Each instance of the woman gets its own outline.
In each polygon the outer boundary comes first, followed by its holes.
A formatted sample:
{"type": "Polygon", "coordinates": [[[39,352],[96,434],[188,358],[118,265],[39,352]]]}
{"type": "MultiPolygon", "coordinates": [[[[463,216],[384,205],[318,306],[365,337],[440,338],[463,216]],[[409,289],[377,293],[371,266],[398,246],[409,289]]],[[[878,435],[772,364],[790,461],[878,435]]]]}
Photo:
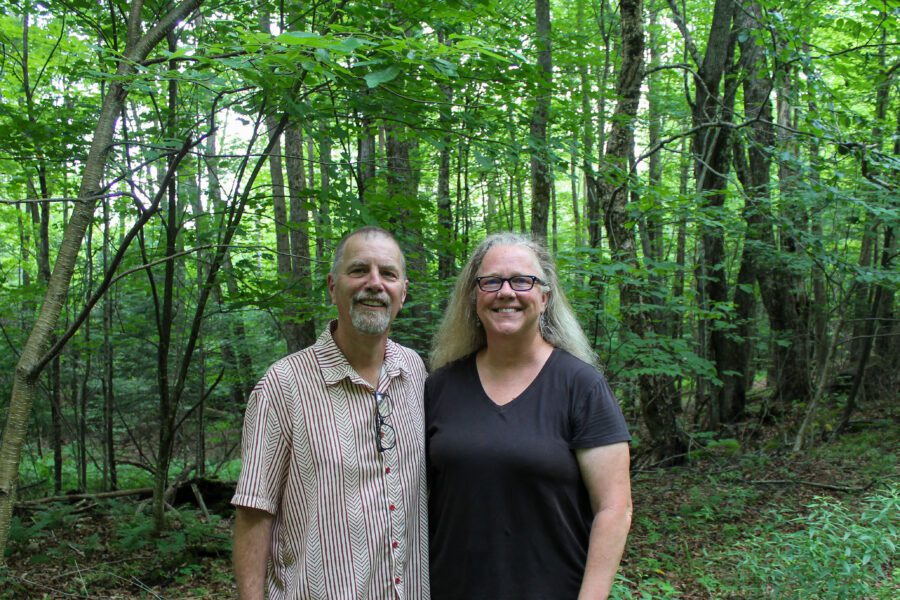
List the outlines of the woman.
{"type": "Polygon", "coordinates": [[[527,237],[506,233],[490,236],[480,244],[461,273],[435,341],[431,359],[433,374],[427,379],[425,394],[429,487],[431,586],[433,600],[554,600],[607,599],[623,550],[631,518],[628,435],[624,418],[604,378],[594,366],[594,355],[559,285],[553,261],[546,249],[527,237]]]}

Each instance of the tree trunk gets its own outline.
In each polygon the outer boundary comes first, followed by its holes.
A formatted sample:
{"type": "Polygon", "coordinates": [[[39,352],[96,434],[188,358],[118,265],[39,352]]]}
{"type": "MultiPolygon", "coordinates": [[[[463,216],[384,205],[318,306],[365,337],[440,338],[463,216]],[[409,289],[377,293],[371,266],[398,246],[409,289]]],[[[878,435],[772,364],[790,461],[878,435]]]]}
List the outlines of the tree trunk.
{"type": "MultiPolygon", "coordinates": [[[[288,195],[284,179],[284,168],[282,158],[281,134],[277,132],[278,119],[272,114],[265,119],[269,130],[271,150],[269,157],[269,166],[272,185],[272,199],[276,241],[276,262],[279,284],[292,291],[282,300],[281,315],[281,329],[289,352],[294,352],[307,345],[300,339],[302,335],[298,322],[293,297],[297,290],[292,290],[293,276],[293,266],[290,235],[291,227],[288,221],[287,201],[288,195]]],[[[266,32],[270,30],[269,16],[266,10],[262,10],[259,17],[261,29],[266,32]]],[[[303,178],[301,158],[299,176],[303,178]]]]}
{"type": "MultiPolygon", "coordinates": [[[[797,181],[801,175],[789,159],[777,162],[782,214],[781,222],[788,225],[776,227],[781,236],[780,245],[787,256],[775,259],[775,265],[765,265],[759,270],[762,299],[767,311],[773,335],[772,354],[769,369],[769,384],[775,399],[780,402],[808,402],[813,392],[813,383],[810,377],[808,346],[809,334],[807,328],[809,303],[800,274],[790,267],[800,249],[798,238],[808,229],[806,210],[797,197],[797,181]]],[[[778,125],[775,136],[779,150],[796,157],[799,153],[795,134],[794,109],[791,103],[791,65],[784,65],[776,74],[774,82],[777,86],[776,109],[778,125]]],[[[774,250],[778,244],[773,233],[766,231],[767,242],[774,250]]],[[[761,14],[759,7],[753,8],[761,14]]]]}
{"type": "MultiPolygon", "coordinates": [[[[641,0],[624,0],[620,2],[622,55],[617,85],[618,102],[613,117],[605,154],[607,173],[597,191],[597,196],[603,209],[608,241],[613,260],[628,265],[635,276],[643,272],[638,256],[628,203],[630,186],[630,174],[634,145],[634,123],[636,119],[644,70],[643,55],[644,50],[642,4],[641,0]]],[[[658,374],[643,374],[638,377],[641,412],[649,433],[655,457],[661,461],[678,461],[675,457],[684,454],[684,445],[676,420],[676,407],[679,400],[671,377],[658,374]]],[[[626,328],[636,338],[644,338],[655,333],[647,309],[640,305],[645,304],[639,284],[627,280],[619,284],[620,306],[626,328]]]]}
{"type": "Polygon", "coordinates": [[[321,186],[317,210],[315,214],[316,234],[315,244],[316,248],[316,264],[319,265],[317,272],[324,280],[325,274],[330,266],[326,263],[324,246],[325,240],[331,238],[331,232],[329,210],[331,171],[331,152],[332,144],[330,134],[323,125],[320,129],[320,172],[321,186]]]}
{"type": "Polygon", "coordinates": [[[575,235],[575,247],[578,248],[582,246],[582,237],[579,204],[578,149],[578,137],[576,131],[572,138],[572,150],[569,165],[570,169],[569,178],[571,190],[571,198],[574,224],[573,222],[573,227],[575,235]]]}
{"type": "MultiPolygon", "coordinates": [[[[588,40],[588,34],[586,29],[584,0],[576,0],[576,15],[578,39],[586,42],[578,46],[579,57],[578,72],[580,88],[581,114],[581,167],[585,183],[584,188],[585,192],[584,207],[585,213],[590,200],[590,195],[594,194],[594,172],[593,163],[594,137],[592,107],[591,98],[593,94],[590,81],[587,61],[584,55],[584,49],[588,40]]],[[[573,191],[573,210],[574,214],[576,247],[583,246],[584,224],[580,222],[579,211],[573,191]]],[[[573,134],[573,138],[577,140],[577,134],[573,134]]]]}
{"type": "MultiPolygon", "coordinates": [[[[876,359],[867,380],[873,388],[879,387],[889,393],[897,388],[897,375],[900,359],[897,354],[900,349],[900,337],[897,333],[898,327],[894,318],[896,286],[877,283],[881,301],[875,308],[874,346],[872,350],[876,359]]],[[[900,109],[898,109],[894,140],[891,150],[884,150],[885,132],[888,126],[888,112],[890,105],[890,88],[896,77],[891,75],[891,69],[895,70],[900,67],[900,63],[895,62],[893,66],[887,65],[888,32],[881,24],[881,43],[878,56],[880,74],[878,78],[879,84],[876,91],[875,122],[872,138],[879,152],[893,152],[895,158],[900,156],[900,109]]],[[[895,272],[894,261],[897,245],[894,225],[887,221],[883,226],[882,254],[880,265],[886,274],[895,272]]],[[[892,189],[884,191],[896,193],[898,186],[894,185],[892,189]]],[[[879,17],[886,19],[886,14],[882,10],[879,17]]],[[[894,175],[899,172],[895,168],[894,175]]],[[[883,169],[870,169],[878,171],[883,169]]]]}
{"type": "MultiPolygon", "coordinates": [[[[439,118],[440,128],[446,132],[442,139],[442,145],[439,152],[439,166],[437,188],[437,250],[439,254],[438,261],[438,279],[443,280],[449,279],[453,275],[455,259],[453,247],[453,217],[451,208],[450,185],[450,171],[452,138],[450,132],[451,125],[452,87],[445,85],[440,85],[444,103],[439,110],[439,118]]],[[[443,34],[439,34],[443,43],[447,43],[443,34]]]]}
{"type": "Polygon", "coordinates": [[[530,128],[531,142],[531,171],[532,191],[531,234],[542,241],[547,239],[548,217],[553,176],[547,131],[549,122],[552,87],[552,62],[550,8],[550,0],[535,0],[537,62],[539,75],[535,92],[535,101],[530,128]]]}
{"type": "MultiPolygon", "coordinates": [[[[895,314],[895,300],[896,290],[885,285],[883,302],[884,310],[881,316],[882,335],[876,340],[876,352],[883,358],[885,372],[895,377],[900,370],[900,326],[895,314]]],[[[885,244],[885,250],[890,260],[882,266],[888,272],[894,272],[897,247],[897,239],[896,232],[891,228],[890,234],[891,244],[885,244]]],[[[896,116],[896,126],[894,134],[893,153],[895,158],[900,159],[900,108],[898,108],[896,116]]],[[[886,229],[884,239],[888,239],[889,234],[886,229]]]]}
{"type": "MultiPolygon", "coordinates": [[[[292,292],[288,301],[284,326],[288,334],[288,352],[295,352],[314,343],[316,338],[316,328],[312,316],[302,308],[304,304],[309,304],[317,300],[309,295],[314,288],[311,277],[311,264],[308,231],[309,220],[308,211],[305,206],[309,187],[304,176],[303,151],[303,139],[298,125],[291,125],[286,128],[285,135],[286,163],[290,201],[289,214],[290,218],[289,231],[291,258],[289,282],[292,292]]],[[[311,164],[313,156],[308,157],[311,164]]]]}
{"type": "MultiPolygon", "coordinates": [[[[392,206],[401,207],[399,211],[395,211],[389,222],[400,238],[406,241],[407,249],[406,253],[408,277],[413,281],[424,281],[427,277],[426,253],[423,239],[420,233],[425,226],[423,214],[416,201],[420,177],[419,169],[414,165],[413,156],[416,149],[414,141],[408,137],[408,132],[402,127],[395,125],[385,126],[385,146],[387,166],[387,193],[392,206]]],[[[427,297],[419,296],[412,290],[407,297],[408,315],[406,322],[411,328],[405,332],[409,337],[419,340],[421,351],[428,347],[428,340],[422,337],[428,321],[431,308],[427,301],[427,297]]]]}
{"type": "MultiPolygon", "coordinates": [[[[692,120],[695,131],[692,141],[692,152],[694,159],[695,194],[709,222],[714,223],[725,202],[729,159],[729,131],[727,124],[731,121],[735,84],[730,80],[723,93],[720,88],[728,66],[732,64],[734,44],[731,28],[736,6],[735,0],[715,0],[705,55],[701,56],[697,48],[693,47],[685,21],[674,0],[669,0],[677,25],[683,33],[688,50],[698,65],[698,71],[694,74],[695,90],[692,113],[692,120]]],[[[727,279],[723,225],[705,225],[701,235],[702,254],[698,284],[698,290],[704,310],[714,310],[727,305],[729,300],[727,279]]],[[[727,333],[724,328],[718,327],[708,333],[708,353],[716,365],[717,377],[725,383],[730,376],[725,365],[736,362],[736,357],[730,357],[727,333]]],[[[709,405],[708,425],[715,429],[722,422],[721,407],[729,402],[721,395],[732,388],[726,384],[709,405]]]]}
{"type": "MultiPolygon", "coordinates": [[[[746,393],[751,384],[750,358],[755,336],[753,319],[756,305],[754,288],[757,278],[766,278],[766,266],[762,261],[768,253],[759,251],[760,246],[773,242],[768,208],[771,204],[770,191],[770,172],[771,162],[769,150],[774,141],[771,100],[772,80],[768,75],[765,58],[752,35],[738,36],[741,55],[739,67],[745,75],[743,81],[745,119],[750,123],[748,144],[746,150],[739,139],[735,137],[733,159],[737,175],[744,188],[745,203],[743,214],[747,226],[734,297],[736,335],[726,341],[730,348],[727,354],[728,363],[719,366],[731,372],[731,376],[725,381],[720,398],[719,414],[723,422],[730,423],[742,417],[746,406],[746,393]]],[[[735,15],[735,28],[748,33],[755,29],[760,12],[754,3],[735,15]]]]}
{"type": "MultiPolygon", "coordinates": [[[[360,130],[358,142],[357,164],[356,175],[358,191],[359,202],[364,203],[370,184],[374,184],[376,173],[376,144],[374,126],[372,118],[363,113],[360,117],[360,130]]],[[[369,92],[363,92],[365,96],[369,92]]]]}
{"type": "MultiPolygon", "coordinates": [[[[206,404],[205,400],[206,384],[206,356],[202,332],[198,339],[197,398],[194,421],[196,429],[195,445],[196,443],[195,456],[198,477],[205,476],[206,460],[206,431],[205,412],[206,404]]],[[[203,178],[204,172],[199,164],[193,179],[193,189],[189,193],[196,238],[195,244],[199,246],[208,244],[211,237],[201,218],[204,212],[202,200],[203,178]]],[[[198,251],[194,276],[195,285],[198,290],[205,280],[205,271],[204,266],[207,262],[206,251],[198,251]]],[[[200,115],[194,115],[199,120],[200,115]]],[[[209,136],[214,139],[214,134],[209,136]]]]}
{"type": "MultiPolygon", "coordinates": [[[[824,268],[817,262],[813,264],[810,276],[813,288],[813,304],[811,308],[814,332],[813,341],[814,346],[813,359],[815,366],[815,373],[813,380],[818,383],[822,378],[828,360],[830,343],[828,331],[828,308],[827,291],[824,268]]],[[[813,184],[818,185],[820,181],[819,170],[823,163],[820,154],[819,139],[812,135],[808,142],[808,150],[810,167],[810,177],[813,184]]],[[[823,219],[820,211],[814,208],[811,217],[811,234],[816,239],[823,239],[823,219]]],[[[809,112],[811,117],[816,117],[819,113],[816,102],[812,100],[809,103],[809,112]]]]}
{"type": "MultiPolygon", "coordinates": [[[[51,276],[49,228],[50,224],[50,194],[46,174],[46,166],[43,160],[41,143],[38,139],[35,143],[35,150],[38,160],[37,172],[39,188],[33,191],[32,197],[44,199],[40,204],[34,203],[29,205],[34,229],[35,255],[37,260],[38,280],[47,287],[51,276]]],[[[53,361],[48,376],[48,387],[51,410],[51,442],[54,458],[54,491],[60,494],[62,487],[63,457],[62,424],[61,368],[58,356],[53,361]]],[[[25,99],[26,116],[30,124],[35,125],[37,121],[34,104],[33,89],[30,80],[29,49],[29,34],[30,6],[26,5],[23,17],[21,62],[23,91],[25,99]]],[[[31,173],[26,173],[30,188],[34,189],[31,173]]],[[[56,341],[51,336],[50,344],[56,341]]]]}
{"type": "MultiPolygon", "coordinates": [[[[178,237],[181,229],[178,206],[178,188],[175,178],[170,178],[166,189],[167,203],[164,234],[165,246],[165,256],[162,306],[157,306],[158,319],[157,374],[159,401],[159,425],[157,461],[154,479],[153,511],[154,533],[158,535],[166,529],[165,508],[165,492],[168,486],[168,475],[173,455],[178,397],[173,394],[170,376],[170,351],[173,340],[173,322],[175,313],[176,263],[175,256],[178,250],[178,237]]],[[[168,87],[168,111],[166,128],[169,138],[176,139],[178,92],[177,80],[170,80],[168,87]]],[[[171,31],[167,35],[169,51],[173,53],[177,50],[175,34],[171,31]]],[[[175,157],[169,157],[168,172],[173,172],[175,157]]],[[[170,68],[174,70],[178,67],[170,62],[170,68]]]]}
{"type": "MultiPolygon", "coordinates": [[[[87,413],[90,395],[89,383],[92,378],[92,360],[93,350],[91,346],[91,323],[89,317],[84,323],[82,330],[84,337],[83,341],[84,349],[84,362],[83,373],[81,373],[79,390],[76,396],[78,402],[77,406],[78,448],[79,489],[88,491],[87,470],[88,455],[87,450],[88,437],[87,432],[87,413]]],[[[86,235],[84,289],[85,301],[88,302],[93,286],[93,268],[92,229],[89,228],[86,235]]]]}
{"type": "MultiPolygon", "coordinates": [[[[236,406],[242,404],[255,384],[252,367],[252,359],[247,350],[245,329],[241,313],[237,313],[229,323],[231,334],[225,335],[221,342],[222,359],[229,370],[237,375],[230,389],[231,400],[236,406]]],[[[207,164],[207,176],[209,183],[209,204],[212,210],[223,223],[228,210],[222,198],[217,164],[212,157],[217,156],[217,147],[215,134],[210,134],[206,142],[207,164]]],[[[238,296],[239,292],[233,273],[230,254],[226,253],[223,259],[223,277],[228,295],[233,298],[238,296]]],[[[224,301],[221,283],[217,279],[212,290],[215,302],[223,309],[224,301]]],[[[215,121],[209,124],[212,133],[215,129],[215,121]]]]}
{"type": "MultiPolygon", "coordinates": [[[[113,417],[115,409],[115,399],[113,383],[114,379],[114,364],[111,340],[112,326],[113,304],[109,292],[103,296],[103,345],[102,349],[103,369],[102,383],[103,403],[103,443],[104,453],[103,467],[104,490],[117,490],[118,485],[114,435],[113,417]]],[[[102,257],[104,274],[109,271],[110,262],[109,249],[111,245],[109,199],[104,199],[102,204],[104,221],[103,230],[103,244],[102,257]]]]}

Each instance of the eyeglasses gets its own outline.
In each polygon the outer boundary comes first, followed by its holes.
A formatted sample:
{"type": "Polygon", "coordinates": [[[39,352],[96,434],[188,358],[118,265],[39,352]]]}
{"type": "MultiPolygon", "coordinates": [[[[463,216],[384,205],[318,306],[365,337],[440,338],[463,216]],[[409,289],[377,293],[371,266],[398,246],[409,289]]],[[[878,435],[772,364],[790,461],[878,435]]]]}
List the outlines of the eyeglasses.
{"type": "Polygon", "coordinates": [[[377,392],[372,392],[376,401],[375,426],[375,439],[378,451],[381,452],[394,448],[396,444],[396,439],[395,430],[387,420],[392,412],[392,402],[391,398],[387,393],[377,392]]]}
{"type": "Polygon", "coordinates": [[[532,275],[519,275],[508,278],[493,276],[476,277],[475,282],[481,291],[486,292],[497,292],[502,289],[504,282],[509,282],[510,288],[514,291],[518,291],[522,292],[531,290],[536,283],[545,284],[540,278],[532,275]]]}

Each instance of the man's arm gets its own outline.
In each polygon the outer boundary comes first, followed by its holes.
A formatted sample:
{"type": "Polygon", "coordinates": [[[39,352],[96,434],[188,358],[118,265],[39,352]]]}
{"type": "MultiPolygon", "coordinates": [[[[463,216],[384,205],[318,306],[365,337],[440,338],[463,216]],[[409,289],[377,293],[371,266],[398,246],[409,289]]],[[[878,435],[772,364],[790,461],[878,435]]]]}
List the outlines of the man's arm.
{"type": "Polygon", "coordinates": [[[266,572],[271,545],[273,520],[275,516],[262,510],[244,507],[236,507],[236,516],[233,546],[233,562],[240,600],[263,600],[265,592],[266,572]]]}
{"type": "Polygon", "coordinates": [[[630,482],[629,445],[625,442],[576,451],[583,480],[590,495],[594,518],[590,536],[586,567],[578,600],[606,600],[610,592],[623,551],[631,523],[632,509],[630,482]]]}

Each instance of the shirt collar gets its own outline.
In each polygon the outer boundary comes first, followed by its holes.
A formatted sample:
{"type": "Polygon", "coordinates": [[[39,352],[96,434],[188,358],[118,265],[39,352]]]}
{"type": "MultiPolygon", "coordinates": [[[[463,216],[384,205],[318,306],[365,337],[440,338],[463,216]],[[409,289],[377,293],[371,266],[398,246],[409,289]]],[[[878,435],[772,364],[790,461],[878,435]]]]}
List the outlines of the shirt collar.
{"type": "MultiPolygon", "coordinates": [[[[320,367],[326,385],[334,385],[347,378],[356,383],[368,385],[352,367],[334,341],[332,330],[337,326],[337,320],[332,320],[320,335],[314,345],[314,354],[320,367]]],[[[408,367],[402,357],[399,345],[388,338],[386,345],[383,368],[391,379],[398,376],[408,377],[408,367]]]]}

